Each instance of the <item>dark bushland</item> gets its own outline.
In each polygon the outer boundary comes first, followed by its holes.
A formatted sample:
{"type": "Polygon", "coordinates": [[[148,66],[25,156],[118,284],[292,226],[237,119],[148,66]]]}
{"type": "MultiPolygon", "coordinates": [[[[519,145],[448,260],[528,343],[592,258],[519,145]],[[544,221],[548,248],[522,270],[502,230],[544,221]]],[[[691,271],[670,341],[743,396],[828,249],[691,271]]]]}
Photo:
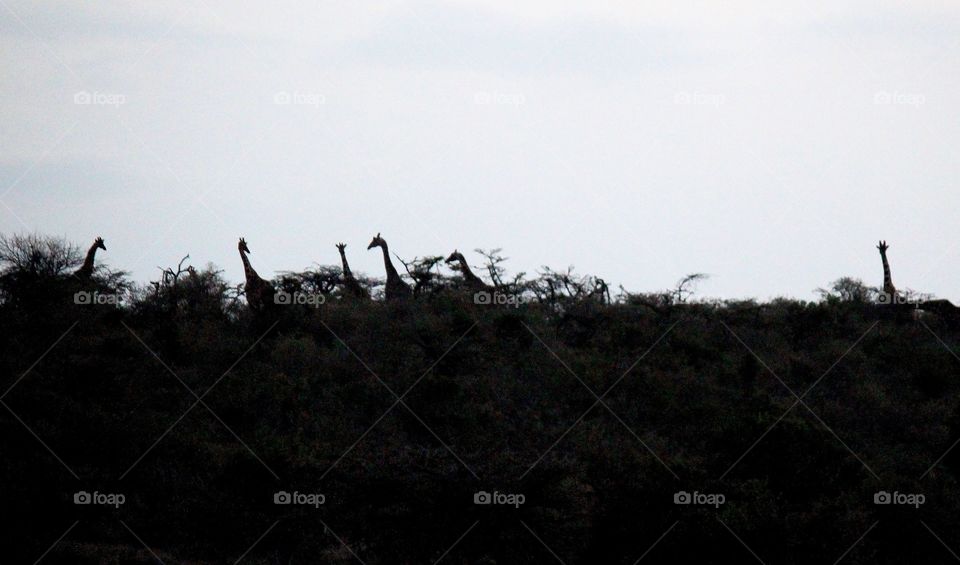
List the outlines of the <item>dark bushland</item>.
{"type": "Polygon", "coordinates": [[[4,394],[0,411],[0,503],[9,519],[0,547],[3,562],[33,562],[48,550],[43,563],[233,563],[247,551],[244,564],[355,562],[352,552],[367,563],[548,563],[558,557],[567,563],[646,563],[745,563],[757,556],[769,564],[835,563],[851,563],[950,563],[954,558],[942,543],[960,549],[958,454],[948,450],[960,437],[960,360],[947,349],[960,342],[960,329],[952,320],[895,315],[864,300],[827,296],[821,301],[688,303],[665,296],[624,296],[610,304],[592,292],[565,296],[553,286],[518,308],[477,305],[470,294],[449,284],[406,304],[343,299],[332,286],[321,307],[284,306],[253,315],[214,269],[194,270],[140,289],[113,272],[81,285],[58,268],[29,275],[8,266],[0,296],[0,373],[4,394]],[[521,507],[473,504],[476,491],[524,494],[521,507]],[[77,491],[124,494],[121,507],[73,504],[77,491]],[[873,504],[877,491],[924,494],[920,507],[873,504]],[[273,504],[277,491],[325,494],[322,506],[273,504]],[[722,506],[676,505],[677,491],[724,494],[722,506]],[[76,304],[76,292],[97,292],[124,300],[76,304]]]}

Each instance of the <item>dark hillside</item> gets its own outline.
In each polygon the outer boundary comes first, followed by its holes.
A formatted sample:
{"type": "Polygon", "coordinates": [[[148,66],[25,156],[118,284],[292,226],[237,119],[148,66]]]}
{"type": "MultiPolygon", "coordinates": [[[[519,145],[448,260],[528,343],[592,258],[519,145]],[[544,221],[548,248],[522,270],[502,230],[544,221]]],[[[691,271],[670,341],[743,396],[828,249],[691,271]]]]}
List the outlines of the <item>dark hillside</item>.
{"type": "MultiPolygon", "coordinates": [[[[8,286],[0,312],[0,371],[5,409],[0,410],[0,502],[10,519],[0,549],[4,562],[33,562],[52,546],[43,563],[235,563],[308,563],[361,561],[371,563],[549,563],[683,563],[747,563],[756,556],[765,563],[949,563],[955,558],[931,533],[960,548],[957,456],[949,449],[960,436],[960,361],[948,348],[960,343],[960,329],[948,320],[888,316],[874,305],[844,301],[649,305],[630,300],[614,304],[539,301],[514,307],[480,306],[455,288],[402,304],[350,301],[332,293],[321,307],[290,306],[255,316],[231,299],[231,287],[209,270],[187,277],[173,297],[167,287],[126,292],[122,304],[75,304],[70,278],[31,280],[29,297],[8,286]],[[873,502],[877,491],[924,494],[920,507],[873,502]],[[125,495],[121,506],[74,504],[78,491],[125,495]],[[474,503],[477,491],[524,495],[521,505],[474,503]],[[325,495],[323,505],[273,503],[279,492],[325,495]],[[674,504],[680,491],[723,495],[723,504],[674,504]]],[[[100,280],[105,295],[117,291],[114,281],[100,280]]]]}

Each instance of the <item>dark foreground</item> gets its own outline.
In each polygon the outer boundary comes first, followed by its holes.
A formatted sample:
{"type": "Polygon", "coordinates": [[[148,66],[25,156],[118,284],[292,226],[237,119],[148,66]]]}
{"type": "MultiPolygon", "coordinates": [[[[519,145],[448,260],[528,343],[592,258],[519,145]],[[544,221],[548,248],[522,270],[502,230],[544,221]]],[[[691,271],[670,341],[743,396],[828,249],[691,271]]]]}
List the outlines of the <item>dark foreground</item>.
{"type": "Polygon", "coordinates": [[[8,524],[0,542],[3,563],[196,563],[301,564],[331,562],[398,563],[770,563],[954,563],[960,543],[959,449],[949,451],[960,435],[960,360],[949,350],[960,344],[960,330],[943,320],[882,319],[875,308],[852,304],[735,304],[654,309],[636,305],[577,304],[562,314],[548,307],[484,308],[450,294],[408,305],[330,303],[319,308],[289,308],[265,319],[195,305],[114,307],[54,304],[27,310],[23,305],[0,308],[0,367],[4,394],[0,411],[0,501],[8,524]]]}

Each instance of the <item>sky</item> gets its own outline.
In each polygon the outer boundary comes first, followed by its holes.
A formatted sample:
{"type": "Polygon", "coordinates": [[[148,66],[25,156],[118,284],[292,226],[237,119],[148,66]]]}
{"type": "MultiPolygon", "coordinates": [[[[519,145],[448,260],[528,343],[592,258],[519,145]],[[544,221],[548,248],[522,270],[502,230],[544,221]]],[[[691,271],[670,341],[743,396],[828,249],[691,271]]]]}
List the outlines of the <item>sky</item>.
{"type": "Polygon", "coordinates": [[[945,1],[634,2],[490,1],[247,2],[234,0],[53,2],[45,0],[0,0],[0,234],[36,232],[66,237],[85,248],[99,235],[107,241],[101,260],[145,283],[189,253],[195,266],[213,262],[235,283],[244,278],[236,241],[245,236],[260,276],[340,261],[334,244],[345,241],[353,270],[383,276],[382,255],[365,247],[378,231],[402,258],[463,251],[474,266],[483,263],[473,248],[503,248],[510,272],[574,267],[638,293],[669,288],[689,272],[711,275],[698,289],[703,296],[730,298],[815,297],[814,290],[844,275],[882,284],[877,239],[887,239],[895,284],[960,302],[960,174],[960,3],[945,1]]]}

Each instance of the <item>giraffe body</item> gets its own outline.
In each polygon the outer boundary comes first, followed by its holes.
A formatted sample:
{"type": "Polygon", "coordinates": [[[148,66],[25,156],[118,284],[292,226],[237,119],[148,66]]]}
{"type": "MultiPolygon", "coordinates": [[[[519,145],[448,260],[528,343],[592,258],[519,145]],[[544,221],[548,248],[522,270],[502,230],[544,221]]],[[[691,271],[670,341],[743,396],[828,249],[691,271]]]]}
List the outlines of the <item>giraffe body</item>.
{"type": "Polygon", "coordinates": [[[259,311],[273,306],[273,288],[269,283],[261,278],[253,268],[247,256],[250,251],[244,238],[240,238],[238,249],[244,266],[245,280],[244,290],[248,304],[253,309],[259,311]]]}
{"type": "Polygon", "coordinates": [[[883,284],[883,291],[884,295],[883,300],[891,304],[896,302],[897,298],[897,292],[892,280],[891,272],[886,253],[890,246],[884,241],[880,241],[877,247],[880,253],[882,261],[884,277],[883,284]]]}
{"type": "Polygon", "coordinates": [[[346,244],[338,242],[337,247],[341,257],[343,276],[343,285],[345,290],[351,295],[360,299],[370,299],[369,291],[352,275],[345,253],[346,244]]]}
{"type": "Polygon", "coordinates": [[[92,276],[95,268],[95,256],[98,249],[106,250],[104,241],[101,237],[97,237],[89,249],[82,265],[74,274],[74,276],[81,280],[86,281],[92,276]]]}
{"type": "Polygon", "coordinates": [[[372,240],[368,246],[368,250],[376,247],[380,247],[383,254],[385,267],[387,278],[385,288],[385,296],[388,301],[397,300],[404,300],[412,297],[412,291],[409,285],[403,281],[396,269],[394,267],[390,258],[387,243],[378,233],[372,240]]]}
{"type": "Polygon", "coordinates": [[[472,272],[463,254],[456,250],[445,260],[449,264],[456,264],[459,271],[463,278],[464,286],[472,290],[487,290],[493,288],[486,284],[483,280],[472,272]]]}

